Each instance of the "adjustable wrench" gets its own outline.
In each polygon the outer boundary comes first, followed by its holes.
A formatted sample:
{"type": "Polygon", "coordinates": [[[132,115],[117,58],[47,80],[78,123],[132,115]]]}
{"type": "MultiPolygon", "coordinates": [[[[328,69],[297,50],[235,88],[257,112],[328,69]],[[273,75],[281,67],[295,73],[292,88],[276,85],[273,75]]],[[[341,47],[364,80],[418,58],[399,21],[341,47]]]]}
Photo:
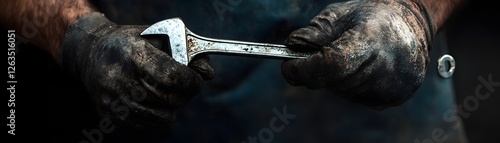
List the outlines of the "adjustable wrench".
{"type": "Polygon", "coordinates": [[[290,50],[283,45],[261,43],[247,42],[231,40],[225,40],[203,37],[192,32],[188,29],[180,18],[173,18],[161,21],[154,24],[149,27],[142,32],[141,35],[153,35],[160,34],[167,35],[169,39],[172,57],[173,59],[182,64],[187,65],[197,54],[205,53],[235,55],[259,57],[284,59],[289,58],[305,58],[311,55],[313,53],[301,53],[290,50]]]}

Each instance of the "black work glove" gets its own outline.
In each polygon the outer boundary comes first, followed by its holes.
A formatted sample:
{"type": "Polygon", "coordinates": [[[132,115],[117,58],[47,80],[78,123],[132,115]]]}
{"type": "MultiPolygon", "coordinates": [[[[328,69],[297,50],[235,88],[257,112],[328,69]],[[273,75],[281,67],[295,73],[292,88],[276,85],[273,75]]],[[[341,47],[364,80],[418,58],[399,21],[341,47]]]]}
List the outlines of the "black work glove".
{"type": "Polygon", "coordinates": [[[167,39],[146,39],[139,34],[148,26],[122,26],[111,22],[99,13],[92,13],[78,19],[76,23],[68,27],[62,46],[62,66],[83,82],[93,99],[99,113],[105,118],[110,118],[113,123],[120,124],[138,129],[154,129],[163,127],[175,118],[175,110],[184,105],[196,94],[200,91],[204,80],[213,78],[215,72],[208,64],[208,57],[198,59],[190,63],[189,68],[173,60],[166,52],[162,51],[158,41],[167,39]]]}
{"type": "Polygon", "coordinates": [[[392,106],[399,105],[408,100],[420,86],[424,78],[429,59],[428,54],[429,45],[435,30],[431,20],[421,3],[405,0],[354,0],[346,2],[330,4],[304,28],[292,32],[285,43],[294,50],[301,51],[320,51],[306,59],[286,60],[282,65],[282,71],[284,76],[290,84],[298,86],[302,85],[314,89],[326,88],[344,97],[377,109],[382,109],[392,106]]]}

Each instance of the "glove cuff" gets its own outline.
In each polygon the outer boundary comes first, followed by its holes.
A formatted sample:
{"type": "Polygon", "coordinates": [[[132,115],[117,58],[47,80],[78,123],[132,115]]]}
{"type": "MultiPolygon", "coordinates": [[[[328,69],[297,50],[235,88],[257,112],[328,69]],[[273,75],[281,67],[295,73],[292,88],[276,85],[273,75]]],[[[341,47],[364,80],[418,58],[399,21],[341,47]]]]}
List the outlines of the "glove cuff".
{"type": "MultiPolygon", "coordinates": [[[[422,0],[404,0],[400,1],[402,4],[403,5],[411,10],[420,22],[420,24],[424,27],[426,34],[426,40],[430,42],[434,37],[437,32],[437,27],[430,14],[427,8],[421,1],[422,0]],[[410,5],[411,2],[415,4],[418,7],[414,7],[411,3],[410,5]]],[[[429,50],[431,49],[430,45],[429,44],[427,50],[429,50]]]]}
{"type": "Polygon", "coordinates": [[[422,0],[411,0],[414,2],[418,5],[420,12],[421,13],[424,20],[429,28],[430,38],[433,39],[435,35],[437,32],[437,26],[433,20],[429,11],[425,5],[420,1],[422,0]]]}
{"type": "Polygon", "coordinates": [[[61,61],[60,65],[62,66],[64,70],[68,71],[72,77],[75,77],[79,80],[83,78],[81,72],[89,69],[83,69],[87,63],[92,48],[96,40],[100,37],[96,32],[104,27],[116,25],[108,20],[102,13],[97,12],[93,12],[79,18],[76,23],[69,26],[68,27],[61,45],[61,61]]]}

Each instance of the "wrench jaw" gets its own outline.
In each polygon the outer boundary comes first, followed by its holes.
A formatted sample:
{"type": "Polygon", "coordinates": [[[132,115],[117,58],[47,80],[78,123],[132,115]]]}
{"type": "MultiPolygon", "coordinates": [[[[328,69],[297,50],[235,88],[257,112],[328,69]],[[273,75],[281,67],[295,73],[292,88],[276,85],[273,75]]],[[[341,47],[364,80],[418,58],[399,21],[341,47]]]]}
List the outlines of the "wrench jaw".
{"type": "Polygon", "coordinates": [[[140,35],[167,35],[169,38],[170,46],[172,55],[171,55],[174,60],[182,64],[187,66],[190,61],[190,58],[188,58],[186,33],[188,31],[185,25],[181,19],[179,18],[170,18],[172,19],[167,19],[156,23],[152,25],[143,31],[140,35]]]}

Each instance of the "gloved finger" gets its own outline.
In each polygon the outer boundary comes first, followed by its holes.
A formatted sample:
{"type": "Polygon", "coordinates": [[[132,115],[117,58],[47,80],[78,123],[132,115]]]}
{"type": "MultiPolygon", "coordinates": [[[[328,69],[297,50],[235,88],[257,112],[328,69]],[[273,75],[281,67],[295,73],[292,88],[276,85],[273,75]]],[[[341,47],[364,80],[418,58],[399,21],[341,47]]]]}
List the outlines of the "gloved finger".
{"type": "Polygon", "coordinates": [[[208,80],[213,79],[215,75],[215,71],[214,70],[209,64],[210,59],[208,55],[199,55],[194,58],[193,61],[190,62],[188,66],[199,74],[201,75],[204,80],[208,80]]]}
{"type": "Polygon", "coordinates": [[[293,85],[303,85],[312,88],[322,88],[326,85],[339,85],[336,83],[346,83],[345,88],[361,85],[366,79],[368,74],[371,73],[372,68],[374,68],[373,63],[377,56],[376,51],[374,47],[366,46],[363,42],[371,40],[365,39],[360,39],[359,36],[366,33],[360,32],[353,32],[359,27],[355,27],[347,31],[340,37],[329,45],[323,48],[321,52],[304,59],[296,59],[283,62],[282,69],[283,74],[288,81],[293,85]],[[342,81],[350,81],[349,83],[342,81]]]}
{"type": "MultiPolygon", "coordinates": [[[[130,106],[138,106],[138,110],[148,110],[150,109],[165,110],[165,112],[170,112],[165,109],[174,110],[180,107],[185,105],[190,100],[192,96],[187,94],[181,94],[173,92],[171,89],[166,90],[166,87],[160,85],[150,74],[145,76],[138,76],[136,80],[130,81],[119,91],[114,91],[123,95],[130,95],[131,99],[125,98],[124,100],[130,100],[130,106]],[[133,105],[133,102],[139,102],[141,104],[133,105]]],[[[125,103],[127,101],[121,101],[125,103]]],[[[161,112],[155,112],[158,113],[163,113],[161,112]]]]}
{"type": "Polygon", "coordinates": [[[160,89],[182,94],[193,95],[197,93],[201,88],[203,81],[202,77],[192,69],[179,63],[174,60],[166,53],[162,51],[143,41],[146,45],[143,47],[135,48],[135,53],[132,58],[134,63],[137,67],[141,76],[149,76],[155,84],[158,84],[160,89]]]}
{"type": "MultiPolygon", "coordinates": [[[[142,84],[142,80],[138,80],[128,81],[127,84],[122,84],[124,86],[112,92],[103,93],[101,97],[104,98],[113,98],[112,102],[102,102],[107,106],[115,107],[116,106],[124,106],[135,112],[125,112],[127,113],[120,112],[102,111],[99,113],[110,114],[114,118],[119,120],[115,121],[119,124],[125,124],[125,126],[134,126],[138,124],[149,127],[162,127],[169,122],[175,119],[175,115],[174,111],[181,106],[186,104],[187,102],[178,101],[172,100],[166,100],[151,95],[158,95],[150,90],[142,84]],[[135,123],[131,125],[130,122],[135,123]],[[126,114],[128,116],[123,116],[126,114]]],[[[108,110],[110,109],[114,111],[113,108],[98,108],[98,110],[108,110]]]]}
{"type": "Polygon", "coordinates": [[[300,59],[286,60],[282,63],[282,73],[285,78],[291,85],[298,86],[307,86],[308,88],[315,89],[323,88],[328,79],[324,78],[328,76],[329,67],[325,67],[324,59],[324,55],[320,53],[317,53],[308,58],[304,59],[300,59]]]}
{"type": "Polygon", "coordinates": [[[306,51],[319,50],[322,46],[326,46],[332,41],[339,37],[348,27],[348,23],[344,22],[345,16],[348,11],[347,6],[349,3],[346,4],[342,3],[335,3],[327,6],[320,14],[313,18],[308,26],[304,28],[299,29],[291,33],[284,43],[293,50],[300,51],[306,51]]]}
{"type": "Polygon", "coordinates": [[[306,52],[315,50],[319,50],[326,41],[329,41],[326,39],[330,39],[329,34],[325,33],[320,29],[315,28],[317,27],[313,27],[307,26],[309,27],[299,29],[295,31],[293,31],[285,41],[285,45],[289,48],[296,51],[306,52]]]}

